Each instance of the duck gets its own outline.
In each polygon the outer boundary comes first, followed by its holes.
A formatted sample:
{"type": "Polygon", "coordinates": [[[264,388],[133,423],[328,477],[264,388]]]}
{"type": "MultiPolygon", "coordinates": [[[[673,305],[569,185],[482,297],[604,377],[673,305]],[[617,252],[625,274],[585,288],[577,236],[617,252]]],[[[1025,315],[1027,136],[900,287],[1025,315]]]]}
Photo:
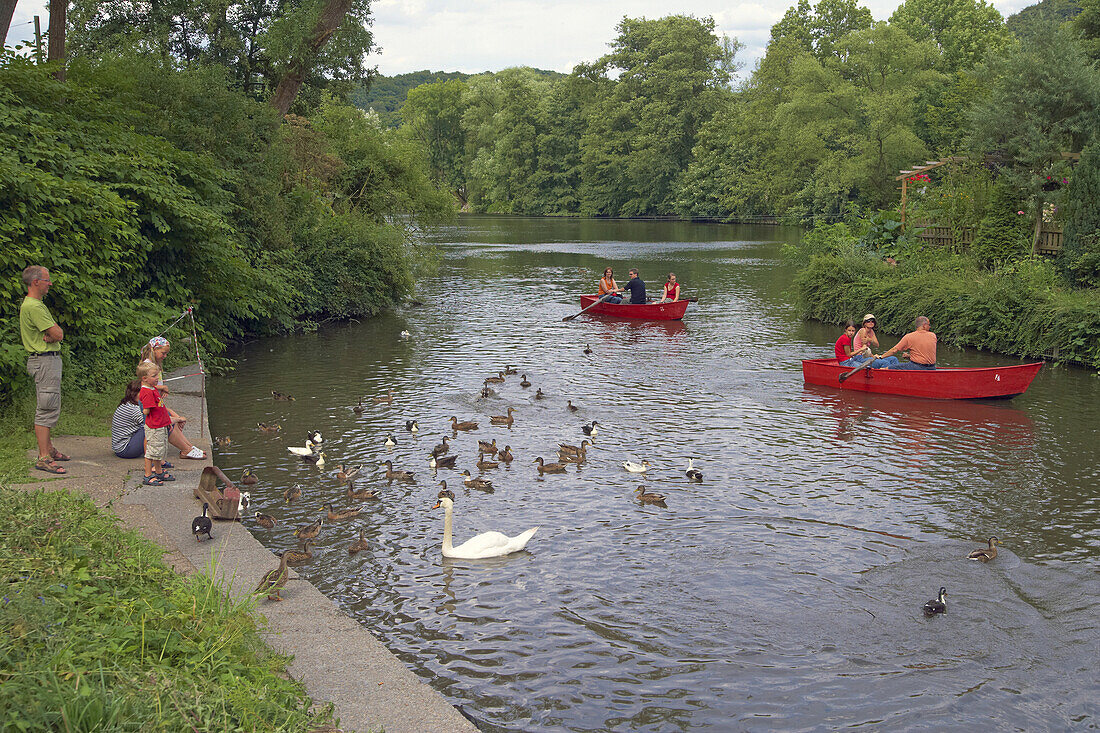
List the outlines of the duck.
{"type": "Polygon", "coordinates": [[[566,454],[575,454],[580,453],[586,450],[588,446],[592,445],[591,441],[586,440],[582,440],[580,446],[576,446],[568,444],[559,444],[559,454],[565,453],[566,454]]]}
{"type": "Polygon", "coordinates": [[[392,434],[388,434],[384,442],[384,447],[393,447],[397,445],[396,437],[392,434]]]}
{"type": "Polygon", "coordinates": [[[265,433],[274,434],[278,433],[281,429],[281,425],[277,423],[269,424],[262,422],[258,422],[257,425],[258,429],[265,433]]]}
{"type": "Polygon", "coordinates": [[[274,517],[268,514],[256,512],[254,516],[257,524],[264,529],[271,529],[275,527],[278,522],[274,517]]]}
{"type": "Polygon", "coordinates": [[[478,423],[474,421],[467,421],[459,422],[455,416],[450,417],[452,431],[472,431],[478,429],[478,423]]]}
{"type": "Polygon", "coordinates": [[[408,339],[411,337],[411,333],[407,330],[403,330],[399,333],[399,337],[402,339],[408,339]]]}
{"type": "Polygon", "coordinates": [[[433,508],[444,507],[444,533],[442,551],[443,557],[457,559],[482,559],[502,556],[523,550],[540,527],[536,526],[514,537],[509,537],[499,532],[491,531],[480,534],[455,547],[452,543],[452,535],[454,494],[445,488],[439,492],[437,501],[433,508]]]}
{"type": "Polygon", "coordinates": [[[590,355],[594,352],[593,351],[590,346],[587,343],[582,352],[586,355],[590,355]]]}
{"type": "Polygon", "coordinates": [[[282,599],[280,594],[288,579],[289,573],[285,551],[280,557],[280,563],[277,568],[269,571],[261,578],[255,592],[260,593],[266,592],[268,600],[281,601],[282,599]]]}
{"type": "Polygon", "coordinates": [[[391,461],[388,460],[382,464],[387,466],[386,476],[387,480],[392,481],[396,480],[401,481],[414,481],[414,473],[402,470],[394,470],[391,461]]]}
{"type": "Polygon", "coordinates": [[[579,407],[575,405],[570,401],[572,400],[567,400],[567,409],[572,412],[577,412],[579,409],[579,407]]]}
{"type": "Polygon", "coordinates": [[[500,462],[507,463],[511,463],[514,458],[511,452],[510,446],[506,445],[504,449],[498,453],[497,457],[500,462]]]}
{"type": "Polygon", "coordinates": [[[595,437],[598,432],[598,427],[599,423],[594,420],[589,424],[583,425],[581,428],[583,434],[587,436],[595,437]]]}
{"type": "Polygon", "coordinates": [[[212,519],[207,515],[209,507],[209,503],[203,503],[202,515],[194,518],[191,527],[192,532],[198,542],[202,541],[201,535],[206,535],[207,539],[213,539],[211,532],[212,528],[212,519]]]}
{"type": "Polygon", "coordinates": [[[534,396],[535,399],[540,400],[545,398],[546,396],[541,389],[542,388],[538,388],[535,395],[534,396]]]}
{"type": "Polygon", "coordinates": [[[937,599],[933,599],[926,602],[922,608],[925,615],[930,617],[939,614],[946,614],[946,591],[945,587],[941,587],[937,599]]]}
{"type": "Polygon", "coordinates": [[[295,398],[291,395],[272,390],[271,392],[272,396],[275,401],[295,401],[295,398]]]}
{"type": "Polygon", "coordinates": [[[540,474],[551,473],[564,473],[566,469],[565,465],[561,463],[545,463],[543,458],[539,457],[534,462],[539,465],[537,469],[540,474]]]}
{"type": "Polygon", "coordinates": [[[323,451],[307,455],[299,456],[301,461],[314,464],[319,467],[324,465],[325,461],[325,455],[323,451]]]}
{"type": "Polygon", "coordinates": [[[243,517],[246,513],[246,511],[250,504],[250,492],[246,491],[241,491],[238,500],[238,513],[239,517],[243,517]]]}
{"type": "Polygon", "coordinates": [[[464,470],[462,474],[464,477],[464,483],[467,487],[479,489],[492,489],[492,484],[490,480],[479,478],[473,478],[468,470],[464,470]]]}
{"type": "Polygon", "coordinates": [[[316,447],[324,442],[323,438],[320,432],[313,430],[308,432],[304,447],[292,446],[288,446],[287,450],[293,454],[300,456],[313,455],[316,451],[316,447]]]}
{"type": "Polygon", "coordinates": [[[511,427],[514,422],[512,414],[516,409],[512,407],[507,407],[507,414],[503,416],[491,416],[490,421],[491,424],[500,425],[511,427]]]}
{"type": "Polygon", "coordinates": [[[360,414],[364,413],[366,408],[364,406],[361,398],[360,398],[357,405],[352,408],[356,414],[360,414]]]}
{"type": "Polygon", "coordinates": [[[667,508],[664,495],[660,494],[647,492],[644,485],[639,485],[635,491],[639,503],[659,506],[663,508],[667,508]]]}
{"type": "Polygon", "coordinates": [[[489,377],[484,380],[484,384],[490,384],[501,383],[505,382],[505,376],[503,371],[498,372],[497,376],[489,377]]]}
{"type": "Polygon", "coordinates": [[[694,468],[693,459],[689,459],[688,467],[685,474],[690,481],[701,483],[703,479],[703,473],[694,468]]]}
{"type": "Polygon", "coordinates": [[[484,453],[479,453],[479,458],[475,465],[482,471],[496,468],[499,466],[499,462],[492,461],[484,459],[484,453]]]}
{"type": "Polygon", "coordinates": [[[373,401],[376,404],[391,404],[393,401],[393,391],[389,390],[386,396],[379,397],[375,397],[373,401]]]}
{"type": "Polygon", "coordinates": [[[346,496],[348,501],[363,500],[371,500],[378,499],[379,495],[374,491],[370,489],[356,490],[353,481],[348,480],[346,487],[346,496]]]}
{"type": "Polygon", "coordinates": [[[526,374],[521,375],[520,387],[526,388],[531,386],[531,382],[527,379],[526,374]]]}
{"type": "Polygon", "coordinates": [[[289,503],[301,497],[302,491],[299,484],[296,484],[286,489],[283,493],[284,502],[289,503]]]}
{"type": "Polygon", "coordinates": [[[440,468],[454,468],[456,464],[457,455],[439,456],[429,455],[429,466],[434,470],[440,468]]]}
{"type": "Polygon", "coordinates": [[[364,536],[363,530],[361,529],[357,540],[352,543],[348,548],[348,552],[350,555],[354,555],[361,551],[369,550],[369,546],[364,536]]]}
{"type": "Polygon", "coordinates": [[[514,375],[518,373],[516,368],[512,365],[506,365],[503,373],[506,375],[514,375]]]}
{"type": "Polygon", "coordinates": [[[243,472],[240,482],[243,485],[255,485],[258,481],[258,477],[253,473],[251,468],[246,468],[243,472]]]}
{"type": "Polygon", "coordinates": [[[564,463],[569,463],[580,464],[585,463],[587,458],[586,451],[582,451],[578,453],[567,453],[559,452],[558,461],[564,463]]]}
{"type": "Polygon", "coordinates": [[[640,463],[627,460],[621,464],[626,471],[633,473],[645,473],[651,465],[648,461],[644,460],[640,463]]]}
{"type": "Polygon", "coordinates": [[[406,431],[411,433],[415,433],[419,432],[418,421],[414,420],[407,420],[405,423],[405,427],[406,431]]]}
{"type": "Polygon", "coordinates": [[[479,452],[494,456],[497,454],[498,450],[495,438],[490,442],[479,440],[478,445],[479,452]]]}
{"type": "Polygon", "coordinates": [[[495,393],[488,385],[484,385],[480,393],[480,398],[488,398],[492,397],[495,393]]]}
{"type": "Polygon", "coordinates": [[[989,538],[987,547],[974,550],[967,555],[968,559],[980,561],[984,563],[997,558],[997,544],[1000,539],[994,536],[989,538]]]}
{"type": "Polygon", "coordinates": [[[331,522],[337,521],[341,521],[352,518],[360,514],[361,510],[357,508],[338,511],[335,511],[330,503],[324,503],[321,508],[327,510],[327,520],[331,522]]]}
{"type": "Polygon", "coordinates": [[[295,550],[288,550],[283,553],[288,566],[295,567],[303,565],[310,561],[314,557],[311,548],[313,540],[307,539],[299,542],[299,549],[295,550]]]}
{"type": "Polygon", "coordinates": [[[447,436],[443,436],[441,443],[436,445],[432,450],[432,455],[437,457],[448,453],[450,448],[448,441],[449,440],[447,436]]]}
{"type": "Polygon", "coordinates": [[[319,534],[324,522],[324,518],[319,518],[314,522],[300,527],[294,531],[294,535],[302,539],[315,539],[319,534]]]}
{"type": "Polygon", "coordinates": [[[337,470],[335,476],[339,481],[348,481],[359,475],[363,467],[361,464],[350,468],[345,468],[344,464],[337,465],[337,470]]]}
{"type": "Polygon", "coordinates": [[[214,442],[215,446],[220,447],[226,447],[232,444],[232,440],[230,436],[222,436],[220,437],[215,437],[214,442]]]}

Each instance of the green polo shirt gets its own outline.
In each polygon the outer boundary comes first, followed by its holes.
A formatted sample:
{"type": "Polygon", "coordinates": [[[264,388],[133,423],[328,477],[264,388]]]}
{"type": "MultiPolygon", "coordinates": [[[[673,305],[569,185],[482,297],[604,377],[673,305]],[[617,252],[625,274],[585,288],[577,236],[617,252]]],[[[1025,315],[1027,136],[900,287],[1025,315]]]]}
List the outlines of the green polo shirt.
{"type": "Polygon", "coordinates": [[[44,339],[44,332],[57,324],[46,305],[40,300],[27,296],[23,301],[20,308],[20,331],[24,347],[29,353],[34,354],[60,351],[60,342],[47,343],[44,339]]]}

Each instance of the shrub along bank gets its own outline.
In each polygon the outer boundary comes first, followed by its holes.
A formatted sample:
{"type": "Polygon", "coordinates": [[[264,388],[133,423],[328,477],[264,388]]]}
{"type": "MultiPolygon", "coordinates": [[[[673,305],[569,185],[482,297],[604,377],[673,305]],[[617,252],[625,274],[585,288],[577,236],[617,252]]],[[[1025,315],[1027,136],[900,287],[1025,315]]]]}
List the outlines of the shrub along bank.
{"type": "Polygon", "coordinates": [[[230,602],[222,589],[201,576],[177,576],[161,559],[162,550],[97,509],[90,499],[61,492],[22,492],[0,489],[0,515],[6,518],[6,529],[0,536],[0,698],[0,728],[7,730],[100,730],[307,731],[331,724],[331,710],[311,714],[311,702],[301,685],[285,676],[286,658],[273,653],[260,639],[248,604],[230,602]]]}
{"type": "Polygon", "coordinates": [[[916,315],[927,315],[942,343],[975,347],[1028,358],[1043,357],[1073,362],[1100,369],[1100,290],[1067,288],[1054,265],[1041,259],[1025,258],[993,270],[982,269],[974,258],[942,249],[903,247],[896,266],[889,263],[874,248],[865,247],[846,224],[839,224],[810,231],[792,253],[805,263],[795,279],[797,303],[804,316],[836,324],[870,311],[876,314],[881,332],[896,334],[908,332],[916,315]]]}

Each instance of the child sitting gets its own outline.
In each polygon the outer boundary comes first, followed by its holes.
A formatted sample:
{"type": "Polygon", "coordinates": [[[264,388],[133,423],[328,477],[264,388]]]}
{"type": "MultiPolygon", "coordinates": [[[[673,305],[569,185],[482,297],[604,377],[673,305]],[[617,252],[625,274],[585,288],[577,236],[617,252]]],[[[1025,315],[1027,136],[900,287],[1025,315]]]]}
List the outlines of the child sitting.
{"type": "Polygon", "coordinates": [[[171,418],[167,409],[163,404],[161,395],[156,386],[161,369],[155,363],[143,362],[137,367],[137,376],[141,383],[138,399],[145,417],[145,435],[146,445],[144,465],[144,485],[162,486],[165,481],[174,481],[175,477],[167,473],[162,465],[167,455],[168,434],[171,424],[171,418]]]}

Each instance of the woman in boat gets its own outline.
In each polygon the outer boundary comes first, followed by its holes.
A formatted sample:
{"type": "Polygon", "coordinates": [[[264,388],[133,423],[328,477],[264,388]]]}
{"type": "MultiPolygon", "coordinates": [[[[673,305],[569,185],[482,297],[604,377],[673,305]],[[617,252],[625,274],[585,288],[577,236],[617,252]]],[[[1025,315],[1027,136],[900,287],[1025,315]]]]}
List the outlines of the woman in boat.
{"type": "MultiPolygon", "coordinates": [[[[170,443],[180,451],[180,457],[185,459],[206,460],[206,453],[190,442],[183,432],[183,427],[186,422],[186,418],[179,415],[169,407],[168,411],[172,421],[168,439],[170,443]]],[[[170,350],[170,343],[165,337],[155,336],[142,349],[139,359],[139,364],[147,361],[155,364],[163,370],[163,363],[170,350]]],[[[161,390],[163,371],[161,378],[158,382],[158,390],[161,390]]]]}
{"type": "Polygon", "coordinates": [[[844,331],[834,344],[834,348],[837,361],[840,366],[851,367],[857,366],[862,362],[853,360],[854,355],[853,340],[857,330],[852,320],[848,320],[844,331]]]}
{"type": "MultiPolygon", "coordinates": [[[[868,313],[863,317],[862,328],[858,330],[853,339],[853,349],[854,353],[851,359],[852,366],[858,366],[872,357],[874,348],[880,346],[875,331],[878,322],[873,314],[868,313]]],[[[894,355],[886,358],[875,359],[871,366],[873,368],[895,368],[900,366],[900,362],[894,355]]]]}
{"type": "Polygon", "coordinates": [[[675,302],[680,299],[680,286],[677,280],[675,273],[671,272],[668,275],[668,279],[664,285],[663,295],[661,300],[657,301],[658,303],[675,302]]]}
{"type": "Polygon", "coordinates": [[[602,278],[601,278],[597,295],[598,297],[602,297],[610,293],[611,295],[603,302],[617,304],[623,302],[621,297],[622,289],[618,287],[613,276],[613,268],[607,267],[602,278]]]}

